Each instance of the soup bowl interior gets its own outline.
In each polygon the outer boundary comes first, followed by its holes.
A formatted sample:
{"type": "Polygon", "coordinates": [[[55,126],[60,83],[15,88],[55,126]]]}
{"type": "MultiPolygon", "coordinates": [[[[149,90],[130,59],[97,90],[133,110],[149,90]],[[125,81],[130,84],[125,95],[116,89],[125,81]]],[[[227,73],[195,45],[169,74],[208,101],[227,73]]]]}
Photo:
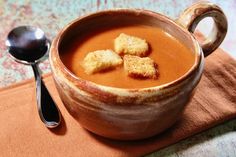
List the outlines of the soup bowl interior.
{"type": "Polygon", "coordinates": [[[126,140],[133,140],[146,138],[158,134],[171,126],[175,123],[193,94],[193,90],[200,80],[203,64],[203,58],[201,50],[198,44],[192,35],[186,30],[167,17],[153,12],[143,10],[121,9],[116,10],[102,11],[76,20],[66,26],[58,35],[54,40],[50,52],[50,62],[55,82],[60,96],[70,114],[85,128],[99,135],[113,139],[126,140]],[[191,50],[189,53],[194,53],[195,57],[195,62],[188,72],[176,80],[160,86],[138,89],[126,89],[104,86],[80,78],[71,72],[62,62],[60,54],[65,51],[73,40],[87,33],[97,29],[107,27],[119,25],[138,25],[157,26],[177,39],[191,50]]]}

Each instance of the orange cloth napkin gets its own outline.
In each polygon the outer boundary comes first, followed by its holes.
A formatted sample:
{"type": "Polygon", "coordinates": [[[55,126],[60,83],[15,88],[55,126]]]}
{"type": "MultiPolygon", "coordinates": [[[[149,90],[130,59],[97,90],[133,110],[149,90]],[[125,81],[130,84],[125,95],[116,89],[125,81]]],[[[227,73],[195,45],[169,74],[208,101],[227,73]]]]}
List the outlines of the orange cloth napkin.
{"type": "Polygon", "coordinates": [[[157,136],[145,140],[126,142],[110,140],[93,134],[82,128],[68,113],[60,100],[54,85],[51,75],[49,75],[44,78],[47,86],[55,99],[63,115],[63,121],[61,126],[51,130],[46,128],[40,120],[36,108],[35,87],[33,79],[22,82],[0,90],[0,157],[13,156],[15,157],[20,156],[43,156],[41,157],[50,156],[56,157],[73,156],[112,156],[116,157],[121,156],[141,156],[169,145],[207,129],[232,118],[236,117],[236,61],[220,49],[218,49],[206,59],[205,70],[200,83],[192,100],[185,110],[181,119],[171,128],[165,132],[157,136]]]}

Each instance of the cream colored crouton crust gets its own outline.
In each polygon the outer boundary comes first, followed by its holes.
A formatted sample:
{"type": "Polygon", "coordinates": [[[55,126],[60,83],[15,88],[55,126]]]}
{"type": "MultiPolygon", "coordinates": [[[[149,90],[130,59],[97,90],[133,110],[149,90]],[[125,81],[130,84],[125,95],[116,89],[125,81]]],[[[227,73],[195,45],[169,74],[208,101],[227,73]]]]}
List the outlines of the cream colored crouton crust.
{"type": "Polygon", "coordinates": [[[148,54],[148,42],[147,44],[146,40],[136,37],[132,36],[122,33],[114,40],[114,48],[117,53],[120,54],[124,55],[127,54],[141,56],[141,57],[149,55],[148,54]]]}
{"type": "Polygon", "coordinates": [[[141,57],[129,55],[125,55],[124,58],[124,68],[128,75],[129,76],[136,78],[157,78],[158,74],[157,67],[156,63],[150,58],[148,57],[141,58],[141,57]]]}
{"type": "Polygon", "coordinates": [[[91,74],[99,72],[110,69],[114,68],[119,65],[121,65],[123,61],[121,57],[118,54],[111,50],[96,50],[98,51],[90,52],[85,56],[85,57],[83,61],[83,66],[87,74],[91,74]]]}

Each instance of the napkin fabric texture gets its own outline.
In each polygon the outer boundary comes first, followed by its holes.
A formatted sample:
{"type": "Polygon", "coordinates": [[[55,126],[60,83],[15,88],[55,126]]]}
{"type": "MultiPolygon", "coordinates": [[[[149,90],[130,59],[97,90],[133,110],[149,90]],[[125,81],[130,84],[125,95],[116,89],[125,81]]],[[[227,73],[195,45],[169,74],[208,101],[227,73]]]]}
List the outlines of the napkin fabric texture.
{"type": "Polygon", "coordinates": [[[140,156],[151,152],[177,142],[188,137],[212,127],[225,121],[236,117],[236,61],[220,49],[217,49],[215,52],[206,58],[204,73],[193,98],[186,108],[180,120],[172,127],[163,133],[148,139],[136,141],[117,141],[104,138],[89,132],[81,127],[79,123],[72,118],[63,105],[55,88],[53,80],[50,74],[43,78],[51,94],[58,105],[63,116],[62,124],[58,128],[52,129],[47,129],[39,118],[36,106],[35,84],[33,79],[28,80],[2,89],[0,89],[0,157],[25,157],[40,156],[44,157],[49,156],[57,157],[72,156],[104,156],[114,157],[129,156],[140,156]]]}

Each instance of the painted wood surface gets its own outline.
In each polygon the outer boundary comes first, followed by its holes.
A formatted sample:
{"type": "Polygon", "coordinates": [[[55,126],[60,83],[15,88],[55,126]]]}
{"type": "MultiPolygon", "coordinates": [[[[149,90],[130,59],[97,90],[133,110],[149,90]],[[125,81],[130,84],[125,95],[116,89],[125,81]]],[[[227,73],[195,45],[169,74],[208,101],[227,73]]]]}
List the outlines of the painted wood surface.
{"type": "MultiPolygon", "coordinates": [[[[5,41],[8,32],[13,28],[20,25],[30,25],[37,26],[43,29],[49,38],[53,39],[60,29],[69,22],[78,17],[101,10],[116,8],[138,8],[150,10],[164,14],[174,19],[176,19],[181,12],[197,0],[95,0],[89,0],[85,1],[81,0],[20,0],[0,0],[0,87],[6,86],[19,81],[31,78],[33,74],[30,67],[19,64],[13,61],[6,52],[5,41]]],[[[176,144],[155,152],[146,156],[150,157],[160,157],[164,156],[171,157],[218,157],[236,157],[236,120],[232,120],[230,121],[211,129],[205,132],[182,141],[176,144]]],[[[217,4],[222,7],[228,17],[229,27],[229,31],[226,38],[221,47],[231,54],[232,56],[236,57],[236,24],[235,20],[236,12],[236,0],[211,0],[212,2],[217,4]]],[[[207,33],[210,29],[209,23],[212,22],[208,20],[200,25],[199,28],[203,33],[207,33]]],[[[49,62],[46,59],[40,66],[44,73],[50,72],[49,62]]]]}

